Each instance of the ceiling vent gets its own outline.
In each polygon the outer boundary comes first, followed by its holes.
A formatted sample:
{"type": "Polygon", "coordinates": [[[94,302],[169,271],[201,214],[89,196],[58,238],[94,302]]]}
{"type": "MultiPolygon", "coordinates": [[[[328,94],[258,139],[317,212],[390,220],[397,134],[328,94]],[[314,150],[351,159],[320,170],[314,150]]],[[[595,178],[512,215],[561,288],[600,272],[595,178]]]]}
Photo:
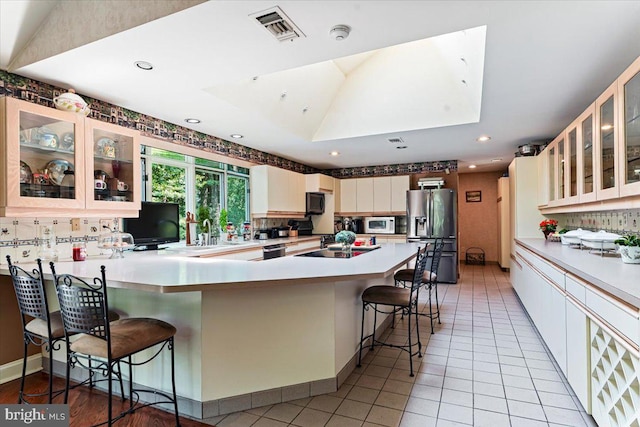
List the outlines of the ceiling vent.
{"type": "Polygon", "coordinates": [[[292,41],[297,38],[306,37],[302,32],[284,13],[277,5],[275,7],[249,15],[249,17],[255,19],[257,23],[268,31],[280,42],[291,40],[292,41]]]}
{"type": "Polygon", "coordinates": [[[388,142],[396,144],[403,143],[404,143],[403,139],[400,137],[390,137],[389,139],[388,137],[388,142]]]}

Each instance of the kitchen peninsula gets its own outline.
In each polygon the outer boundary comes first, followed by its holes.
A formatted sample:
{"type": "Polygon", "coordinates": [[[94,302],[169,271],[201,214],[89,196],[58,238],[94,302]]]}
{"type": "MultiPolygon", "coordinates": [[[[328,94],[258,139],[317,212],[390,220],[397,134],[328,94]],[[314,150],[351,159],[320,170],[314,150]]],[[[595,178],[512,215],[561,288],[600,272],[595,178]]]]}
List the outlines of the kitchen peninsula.
{"type": "MultiPolygon", "coordinates": [[[[198,418],[205,418],[236,411],[335,391],[353,368],[360,335],[360,294],[368,286],[393,283],[393,273],[414,258],[418,245],[404,244],[388,244],[354,258],[336,259],[290,256],[258,262],[212,258],[196,258],[166,251],[127,254],[124,259],[90,259],[84,262],[58,262],[55,267],[60,274],[69,273],[84,278],[97,276],[101,265],[106,265],[110,305],[125,316],[160,318],[176,326],[176,381],[181,413],[198,418]]],[[[134,381],[144,386],[167,390],[170,386],[168,356],[159,363],[138,367],[134,381]]],[[[46,267],[45,276],[52,301],[56,301],[50,273],[46,267]]],[[[62,373],[64,356],[56,351],[57,369],[62,373]]],[[[8,269],[2,268],[0,275],[8,275],[8,269]]]]}

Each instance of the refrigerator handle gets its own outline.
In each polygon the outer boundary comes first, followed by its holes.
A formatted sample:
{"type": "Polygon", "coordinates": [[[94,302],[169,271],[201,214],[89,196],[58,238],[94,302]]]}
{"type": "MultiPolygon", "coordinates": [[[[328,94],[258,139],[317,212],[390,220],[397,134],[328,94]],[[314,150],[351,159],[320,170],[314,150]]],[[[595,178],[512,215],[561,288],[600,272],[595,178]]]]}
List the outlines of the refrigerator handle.
{"type": "Polygon", "coordinates": [[[428,192],[427,212],[428,222],[428,236],[429,238],[433,238],[433,225],[434,221],[433,214],[433,193],[430,189],[428,192]]]}

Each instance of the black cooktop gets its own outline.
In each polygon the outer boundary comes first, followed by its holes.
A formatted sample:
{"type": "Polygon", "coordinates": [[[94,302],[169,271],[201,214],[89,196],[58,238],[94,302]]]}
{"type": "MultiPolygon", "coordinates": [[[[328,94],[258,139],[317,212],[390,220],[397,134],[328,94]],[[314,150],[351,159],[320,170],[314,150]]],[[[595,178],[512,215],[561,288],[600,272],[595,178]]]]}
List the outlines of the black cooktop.
{"type": "Polygon", "coordinates": [[[370,250],[361,251],[353,250],[350,253],[339,250],[322,249],[306,253],[299,254],[294,256],[316,257],[323,258],[332,258],[341,259],[350,258],[364,254],[372,251],[370,250]]]}

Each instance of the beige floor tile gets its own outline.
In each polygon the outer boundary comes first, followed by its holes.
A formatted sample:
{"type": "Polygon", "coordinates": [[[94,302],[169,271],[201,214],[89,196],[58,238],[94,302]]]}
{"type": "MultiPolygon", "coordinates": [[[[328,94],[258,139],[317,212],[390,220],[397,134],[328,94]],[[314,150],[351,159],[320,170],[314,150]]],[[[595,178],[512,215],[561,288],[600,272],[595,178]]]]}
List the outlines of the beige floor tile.
{"type": "Polygon", "coordinates": [[[289,423],[301,412],[303,408],[299,406],[293,404],[287,403],[281,403],[274,406],[266,412],[264,416],[268,418],[289,423]]]}
{"type": "Polygon", "coordinates": [[[385,378],[374,376],[366,375],[362,375],[355,385],[368,388],[379,390],[381,390],[385,382],[385,378]]]}
{"type": "Polygon", "coordinates": [[[368,415],[366,421],[369,422],[389,427],[394,427],[398,426],[403,413],[399,410],[374,405],[368,415]]]}
{"type": "Polygon", "coordinates": [[[396,409],[403,410],[408,400],[408,396],[400,394],[382,391],[374,403],[376,405],[396,409]]]}
{"type": "Polygon", "coordinates": [[[296,426],[305,427],[323,427],[328,421],[331,418],[332,414],[309,408],[305,408],[298,415],[291,424],[296,426]]]}
{"type": "Polygon", "coordinates": [[[325,427],[358,427],[362,426],[363,422],[362,421],[334,414],[326,425],[325,427]]]}
{"type": "Polygon", "coordinates": [[[360,420],[365,420],[367,416],[373,405],[372,404],[345,399],[337,409],[335,413],[346,417],[353,418],[360,420]]]}
{"type": "Polygon", "coordinates": [[[324,412],[333,413],[338,407],[342,402],[341,398],[334,397],[326,395],[320,395],[313,398],[306,407],[309,408],[319,410],[324,412]]]}
{"type": "Polygon", "coordinates": [[[354,386],[347,396],[347,398],[353,400],[373,404],[377,397],[380,391],[376,390],[357,386],[354,386]]]}

